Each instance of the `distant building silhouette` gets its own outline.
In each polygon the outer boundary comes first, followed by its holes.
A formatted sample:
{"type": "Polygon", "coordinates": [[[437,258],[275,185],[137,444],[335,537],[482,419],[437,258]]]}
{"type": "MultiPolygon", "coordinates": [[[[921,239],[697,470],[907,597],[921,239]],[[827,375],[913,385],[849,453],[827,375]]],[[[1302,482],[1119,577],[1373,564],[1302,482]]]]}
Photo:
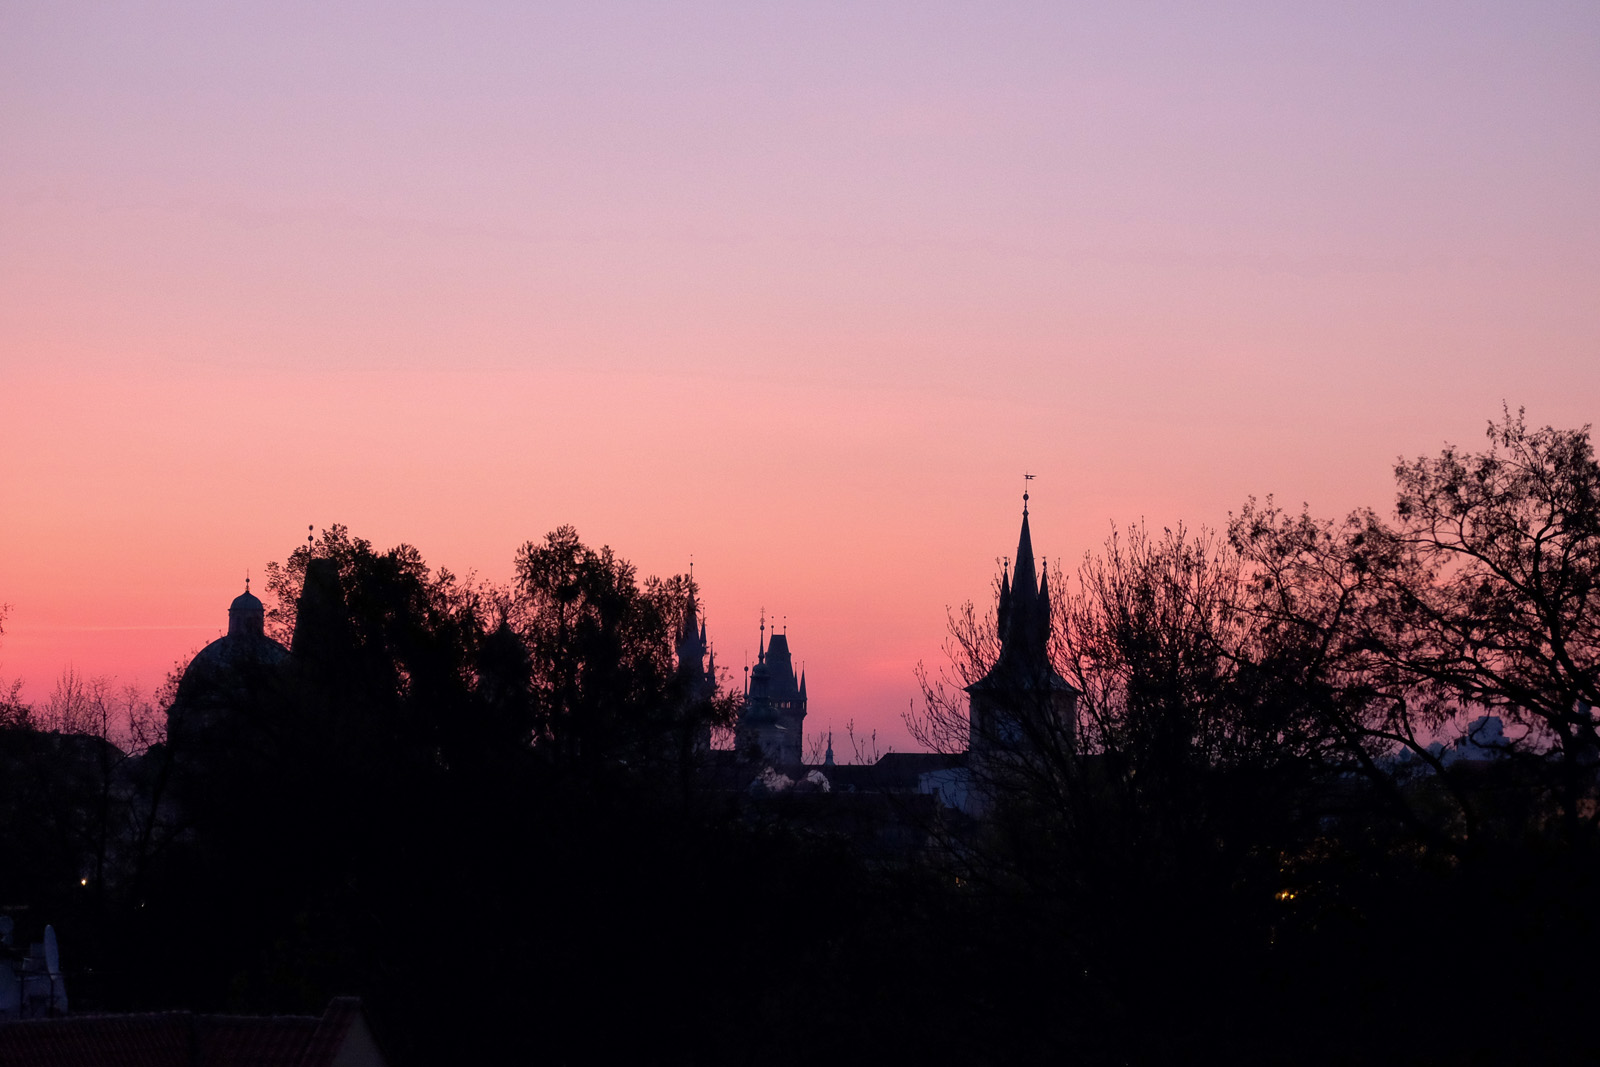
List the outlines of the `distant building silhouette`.
{"type": "Polygon", "coordinates": [[[997,612],[1000,652],[995,662],[981,679],[965,688],[969,696],[969,756],[976,761],[1019,751],[1022,746],[1041,743],[1047,731],[1052,741],[1064,740],[1072,744],[1078,691],[1056,672],[1050,662],[1051,608],[1047,563],[1036,582],[1026,492],[1014,574],[1003,573],[997,612]]]}
{"type": "MultiPolygon", "coordinates": [[[[846,780],[849,791],[934,793],[948,805],[963,807],[985,761],[1024,753],[1048,732],[1051,742],[1072,744],[1077,691],[1050,666],[1051,594],[1047,565],[1036,570],[1026,493],[1015,563],[1003,572],[997,610],[999,653],[983,677],[965,688],[970,698],[969,741],[967,754],[899,754],[874,773],[834,765],[831,740],[822,764],[809,768],[804,761],[804,722],[808,712],[807,678],[796,670],[786,631],[769,634],[762,616],[756,665],[749,668],[735,725],[734,751],[717,757],[716,766],[737,777],[746,768],[770,767],[798,782],[814,770],[846,780]]],[[[356,649],[334,560],[311,559],[296,608],[296,624],[289,650],[264,634],[264,605],[247,590],[229,605],[229,633],[203,648],[185,671],[169,714],[169,732],[175,742],[204,734],[232,709],[243,707],[294,663],[296,670],[343,670],[356,649]]],[[[695,722],[694,737],[684,736],[685,752],[710,754],[710,718],[699,711],[716,695],[716,661],[692,580],[674,641],[677,680],[686,720],[695,722]]],[[[524,675],[526,648],[504,623],[492,643],[505,646],[509,675],[524,675]]]]}
{"type": "Polygon", "coordinates": [[[699,611],[695,588],[691,577],[687,600],[676,643],[677,678],[684,696],[684,709],[697,724],[693,745],[694,752],[704,753],[710,750],[710,721],[708,715],[695,713],[712,700],[716,694],[715,655],[708,642],[705,620],[699,611]]]}
{"type": "Polygon", "coordinates": [[[216,717],[237,705],[252,689],[285,666],[290,652],[264,633],[264,604],[248,590],[248,580],[245,591],[231,602],[228,611],[228,633],[205,646],[188,665],[181,677],[169,715],[169,737],[179,745],[215,724],[216,717]]]}
{"type": "Polygon", "coordinates": [[[741,756],[754,755],[759,760],[781,767],[798,767],[802,762],[803,721],[807,712],[806,681],[803,672],[796,677],[786,634],[774,633],[768,642],[763,617],[757,665],[750,669],[736,731],[736,747],[741,756]]]}

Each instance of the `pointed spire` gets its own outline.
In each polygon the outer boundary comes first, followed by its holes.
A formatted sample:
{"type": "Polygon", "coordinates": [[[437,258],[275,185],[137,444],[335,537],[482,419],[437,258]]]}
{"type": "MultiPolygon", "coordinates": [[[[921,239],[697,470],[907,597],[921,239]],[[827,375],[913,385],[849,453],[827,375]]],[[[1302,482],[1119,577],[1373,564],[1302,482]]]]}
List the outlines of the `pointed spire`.
{"type": "Polygon", "coordinates": [[[1025,509],[1023,514],[1016,559],[1016,568],[1012,581],[1013,596],[1026,596],[1030,601],[1037,592],[1037,582],[1035,576],[1035,566],[1028,515],[1025,509]]]}
{"type": "Polygon", "coordinates": [[[1037,628],[1036,620],[1039,614],[1038,599],[1039,589],[1035,577],[1034,560],[1028,514],[1024,510],[1011,588],[1002,641],[1014,641],[1018,639],[1029,642],[1033,641],[1037,628]]]}
{"type": "Polygon", "coordinates": [[[699,629],[697,625],[698,610],[693,588],[691,583],[686,600],[680,628],[679,637],[680,644],[693,640],[696,636],[699,629]]]}
{"type": "Polygon", "coordinates": [[[1003,572],[997,610],[998,635],[1003,642],[1009,627],[1012,595],[1009,577],[1009,558],[1003,561],[1003,572]]]}
{"type": "Polygon", "coordinates": [[[1042,565],[1038,602],[1036,606],[1036,613],[1037,639],[1041,648],[1048,648],[1051,622],[1050,615],[1050,598],[1048,580],[1048,563],[1046,560],[1042,565]]]}
{"type": "Polygon", "coordinates": [[[1044,564],[1039,579],[1035,578],[1035,562],[1026,492],[1014,572],[1003,573],[997,614],[998,634],[1001,644],[1001,659],[1008,663],[1026,663],[1041,662],[1048,644],[1050,621],[1048,566],[1044,564]]]}

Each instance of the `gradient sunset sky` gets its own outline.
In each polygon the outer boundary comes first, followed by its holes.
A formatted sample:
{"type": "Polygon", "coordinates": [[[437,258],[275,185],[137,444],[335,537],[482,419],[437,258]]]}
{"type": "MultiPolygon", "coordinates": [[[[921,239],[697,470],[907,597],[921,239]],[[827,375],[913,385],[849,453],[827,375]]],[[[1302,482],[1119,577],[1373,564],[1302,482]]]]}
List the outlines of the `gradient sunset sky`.
{"type": "Polygon", "coordinates": [[[243,579],[334,521],[384,547],[407,540],[432,563],[504,581],[516,546],[566,522],[655,574],[682,572],[693,554],[720,660],[735,671],[756,651],[758,611],[787,620],[792,648],[808,669],[813,731],[855,720],[898,749],[916,661],[938,662],[947,604],[988,600],[999,557],[1014,551],[1024,469],[1032,471],[1035,546],[1070,568],[1118,522],[1220,524],[1251,493],[1331,513],[1390,502],[1392,461],[1453,442],[1475,448],[1504,400],[1540,426],[1593,422],[1600,397],[1600,3],[1095,4],[81,3],[0,1],[0,602],[12,605],[0,643],[0,678],[22,677],[37,700],[66,665],[149,687],[221,630],[243,579]]]}

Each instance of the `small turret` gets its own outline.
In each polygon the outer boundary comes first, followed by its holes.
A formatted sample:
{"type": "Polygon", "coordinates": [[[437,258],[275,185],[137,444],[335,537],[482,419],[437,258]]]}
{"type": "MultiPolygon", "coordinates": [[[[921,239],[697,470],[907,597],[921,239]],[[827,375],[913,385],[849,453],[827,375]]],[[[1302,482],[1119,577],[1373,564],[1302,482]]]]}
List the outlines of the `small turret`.
{"type": "Polygon", "coordinates": [[[1003,641],[1006,636],[1010,615],[1010,609],[1012,596],[1009,572],[1009,559],[1003,562],[1002,580],[999,594],[997,612],[998,636],[1003,641]]]}
{"type": "Polygon", "coordinates": [[[249,580],[247,576],[244,592],[232,601],[228,610],[229,623],[227,636],[237,638],[250,638],[261,637],[264,633],[264,607],[262,602],[249,591],[249,580]]]}

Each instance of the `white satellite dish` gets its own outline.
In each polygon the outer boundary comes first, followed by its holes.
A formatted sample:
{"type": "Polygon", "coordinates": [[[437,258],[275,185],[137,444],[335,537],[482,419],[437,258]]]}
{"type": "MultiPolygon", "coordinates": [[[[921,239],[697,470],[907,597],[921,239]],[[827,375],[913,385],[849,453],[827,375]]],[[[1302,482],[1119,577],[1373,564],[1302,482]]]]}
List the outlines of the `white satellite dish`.
{"type": "Polygon", "coordinates": [[[56,934],[52,925],[46,925],[44,933],[44,948],[47,973],[53,976],[60,974],[59,948],[56,934]]]}

